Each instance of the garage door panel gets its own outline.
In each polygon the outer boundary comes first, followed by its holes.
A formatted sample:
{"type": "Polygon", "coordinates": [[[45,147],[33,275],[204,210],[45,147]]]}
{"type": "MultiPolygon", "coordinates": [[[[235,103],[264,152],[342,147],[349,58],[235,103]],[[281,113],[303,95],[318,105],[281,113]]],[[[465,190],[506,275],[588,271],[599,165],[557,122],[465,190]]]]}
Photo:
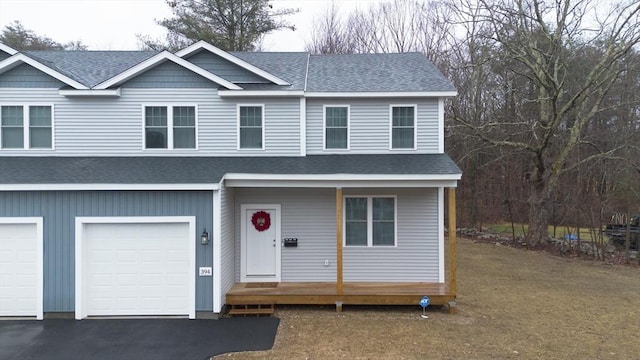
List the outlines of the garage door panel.
{"type": "Polygon", "coordinates": [[[87,315],[189,315],[189,276],[193,276],[190,261],[189,243],[190,239],[188,223],[132,223],[118,224],[85,224],[83,247],[87,258],[82,260],[86,275],[84,285],[84,295],[87,315]]]}
{"type": "Polygon", "coordinates": [[[42,314],[41,263],[41,240],[37,227],[42,225],[41,220],[32,222],[10,223],[0,222],[0,316],[36,316],[40,318],[42,314]]]}

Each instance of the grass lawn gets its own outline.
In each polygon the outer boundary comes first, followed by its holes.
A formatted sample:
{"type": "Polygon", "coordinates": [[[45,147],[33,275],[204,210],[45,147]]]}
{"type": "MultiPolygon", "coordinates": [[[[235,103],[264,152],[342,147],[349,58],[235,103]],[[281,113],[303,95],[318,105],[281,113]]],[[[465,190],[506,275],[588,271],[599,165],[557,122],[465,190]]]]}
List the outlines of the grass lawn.
{"type": "MultiPolygon", "coordinates": [[[[554,234],[554,230],[553,226],[548,226],[548,235],[551,237],[560,238],[564,238],[565,235],[571,233],[576,234],[577,229],[573,227],[568,228],[564,226],[557,226],[555,229],[555,237],[554,234]]],[[[512,235],[512,228],[511,223],[505,222],[504,223],[492,224],[487,226],[487,229],[491,232],[499,234],[504,234],[510,236],[512,235]]],[[[584,240],[591,241],[592,237],[591,230],[587,227],[580,227],[580,239],[584,240]]],[[[528,224],[514,224],[515,232],[516,236],[523,235],[528,228],[528,224]]]]}
{"type": "Polygon", "coordinates": [[[248,359],[542,359],[640,359],[640,269],[581,260],[557,258],[546,254],[460,239],[458,246],[458,314],[452,316],[438,308],[428,310],[429,319],[420,319],[421,307],[365,307],[345,306],[343,314],[336,313],[334,307],[279,307],[275,312],[281,321],[273,350],[262,352],[226,354],[216,358],[248,359]]]}

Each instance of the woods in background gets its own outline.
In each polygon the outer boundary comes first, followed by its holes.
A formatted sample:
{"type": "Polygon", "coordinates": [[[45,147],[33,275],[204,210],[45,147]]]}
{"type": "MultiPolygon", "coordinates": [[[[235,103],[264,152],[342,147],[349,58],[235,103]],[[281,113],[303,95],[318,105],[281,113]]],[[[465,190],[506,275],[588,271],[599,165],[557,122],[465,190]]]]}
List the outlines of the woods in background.
{"type": "Polygon", "coordinates": [[[317,53],[354,53],[419,51],[425,53],[457,87],[459,95],[448,103],[446,122],[446,150],[465,172],[458,193],[459,209],[458,221],[461,226],[478,227],[490,222],[510,221],[529,224],[525,241],[533,245],[548,240],[548,225],[600,227],[613,212],[640,211],[640,41],[640,4],[632,1],[603,3],[591,0],[456,0],[434,1],[397,0],[378,4],[343,15],[336,1],[317,22],[306,50],[317,53]]]}

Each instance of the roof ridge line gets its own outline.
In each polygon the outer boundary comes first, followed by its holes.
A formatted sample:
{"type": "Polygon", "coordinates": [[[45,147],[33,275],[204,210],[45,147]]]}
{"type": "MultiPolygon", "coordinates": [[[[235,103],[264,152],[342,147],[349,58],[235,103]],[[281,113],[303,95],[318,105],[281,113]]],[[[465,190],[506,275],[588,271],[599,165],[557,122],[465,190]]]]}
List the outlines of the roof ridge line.
{"type": "Polygon", "coordinates": [[[310,58],[311,54],[309,51],[307,54],[306,68],[305,71],[305,77],[303,91],[304,92],[308,91],[307,90],[307,86],[309,70],[310,58]]]}

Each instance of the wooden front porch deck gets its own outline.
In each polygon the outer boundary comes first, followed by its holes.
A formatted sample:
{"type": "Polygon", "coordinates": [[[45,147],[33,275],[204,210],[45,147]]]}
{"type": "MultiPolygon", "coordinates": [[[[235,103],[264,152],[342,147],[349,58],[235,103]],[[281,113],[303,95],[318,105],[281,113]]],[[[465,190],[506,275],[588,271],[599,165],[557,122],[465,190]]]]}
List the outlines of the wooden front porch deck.
{"type": "Polygon", "coordinates": [[[418,305],[420,300],[424,296],[429,296],[431,305],[448,305],[451,312],[455,311],[455,303],[456,295],[449,291],[447,284],[435,283],[394,283],[372,282],[344,282],[342,294],[338,294],[338,288],[336,282],[280,282],[261,285],[257,283],[236,283],[228,292],[226,296],[226,304],[231,305],[266,303],[296,305],[335,305],[341,309],[341,304],[348,305],[418,305]]]}

